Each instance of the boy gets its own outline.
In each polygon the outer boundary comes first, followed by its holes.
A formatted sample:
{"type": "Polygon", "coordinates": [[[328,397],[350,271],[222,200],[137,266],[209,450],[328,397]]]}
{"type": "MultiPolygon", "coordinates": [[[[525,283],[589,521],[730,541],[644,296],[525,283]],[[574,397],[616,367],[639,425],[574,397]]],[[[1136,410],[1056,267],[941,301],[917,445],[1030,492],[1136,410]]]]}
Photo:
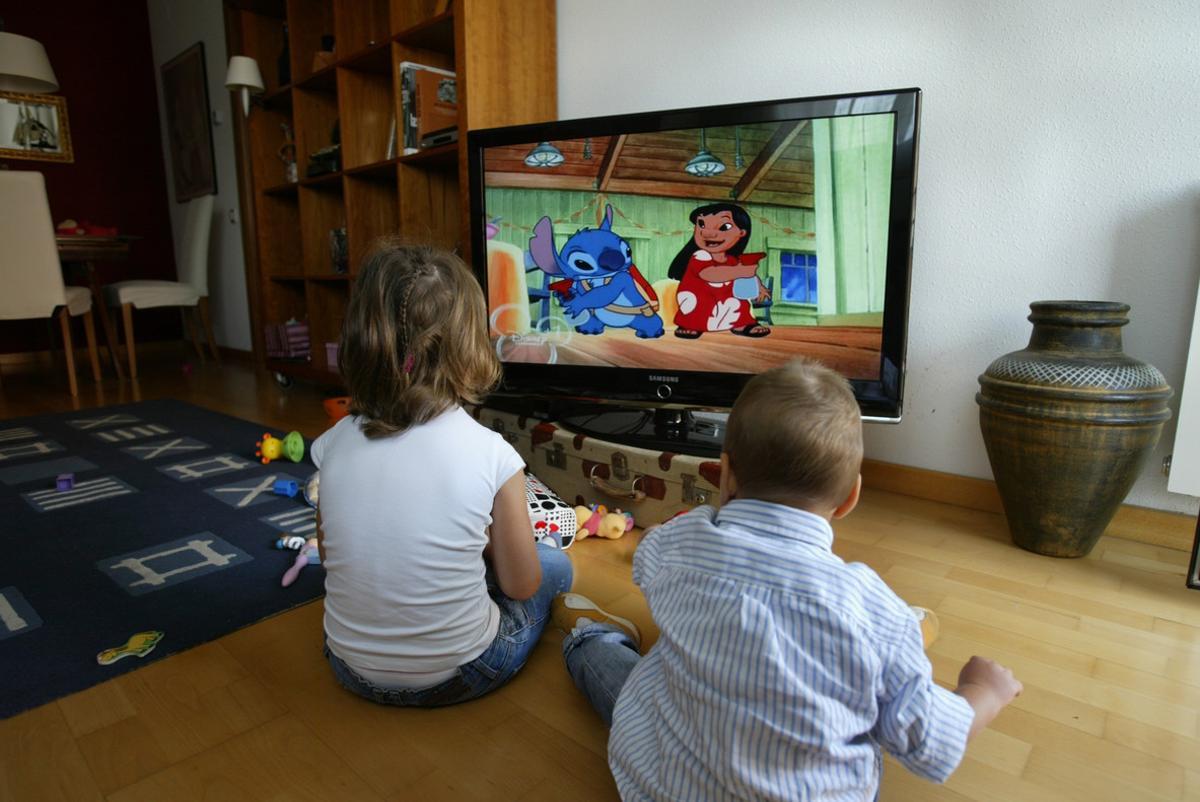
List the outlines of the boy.
{"type": "Polygon", "coordinates": [[[562,648],[572,676],[604,718],[612,721],[608,758],[623,800],[682,800],[687,799],[872,800],[878,793],[884,749],[915,774],[942,783],[958,765],[968,741],[1023,689],[1006,668],[976,656],[964,666],[954,693],[934,685],[916,614],[865,564],[847,564],[833,554],[830,522],[855,508],[861,487],[862,434],[859,410],[845,378],[812,361],[796,360],[751,379],[731,411],[722,459],[721,508],[700,507],[647,533],[635,553],[632,578],[642,589],[662,635],[646,657],[639,657],[637,628],[572,593],[557,598],[553,618],[569,635],[562,648]]]}

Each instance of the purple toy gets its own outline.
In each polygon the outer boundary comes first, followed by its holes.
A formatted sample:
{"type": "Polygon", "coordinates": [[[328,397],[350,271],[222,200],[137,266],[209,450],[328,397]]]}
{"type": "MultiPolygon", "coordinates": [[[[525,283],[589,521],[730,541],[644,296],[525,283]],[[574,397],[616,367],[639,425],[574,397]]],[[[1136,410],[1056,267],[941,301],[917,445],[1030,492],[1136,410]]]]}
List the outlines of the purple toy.
{"type": "Polygon", "coordinates": [[[57,476],[56,481],[56,490],[60,492],[70,491],[74,488],[75,478],[73,473],[65,473],[57,476]]]}

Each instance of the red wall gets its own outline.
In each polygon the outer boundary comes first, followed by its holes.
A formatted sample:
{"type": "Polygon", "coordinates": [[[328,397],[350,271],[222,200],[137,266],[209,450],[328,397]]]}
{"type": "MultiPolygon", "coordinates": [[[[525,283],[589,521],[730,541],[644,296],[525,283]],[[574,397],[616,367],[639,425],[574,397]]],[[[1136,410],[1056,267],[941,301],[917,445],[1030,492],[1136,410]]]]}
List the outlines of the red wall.
{"type": "MultiPolygon", "coordinates": [[[[157,66],[153,60],[146,3],[132,0],[113,2],[62,0],[49,5],[37,0],[24,3],[6,3],[2,15],[6,32],[32,37],[44,46],[60,85],[58,94],[65,98],[75,162],[68,164],[42,161],[4,160],[9,169],[38,170],[45,175],[52,216],[56,224],[67,217],[118,228],[121,233],[143,237],[133,245],[129,262],[97,266],[103,283],[129,278],[176,279],[166,184],[155,81],[157,66]]],[[[37,322],[0,322],[0,352],[18,352],[47,348],[47,326],[37,322]]],[[[138,341],[179,335],[178,313],[150,312],[137,314],[134,329],[138,341]]]]}

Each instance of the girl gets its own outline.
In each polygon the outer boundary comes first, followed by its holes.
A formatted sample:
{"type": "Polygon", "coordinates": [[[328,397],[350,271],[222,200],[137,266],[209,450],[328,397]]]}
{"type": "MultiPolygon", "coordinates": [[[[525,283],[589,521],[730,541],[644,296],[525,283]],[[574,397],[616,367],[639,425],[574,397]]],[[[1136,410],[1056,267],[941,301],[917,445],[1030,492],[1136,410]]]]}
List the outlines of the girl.
{"type": "Polygon", "coordinates": [[[498,381],[501,369],[487,338],[484,301],[480,286],[459,258],[447,252],[386,242],[367,259],[356,281],[344,323],[338,364],[351,396],[351,413],[313,443],[312,456],[321,473],[318,522],[319,547],[326,570],[325,653],[339,682],[354,693],[380,703],[408,706],[439,706],[475,698],[507,682],[521,668],[544,627],[551,599],[572,586],[572,564],[561,551],[535,542],[525,501],[523,461],[501,436],[477,423],[461,406],[481,399],[498,381]]]}
{"type": "Polygon", "coordinates": [[[677,338],[695,339],[707,331],[731,331],[735,334],[751,337],[761,337],[771,333],[768,328],[759,324],[752,314],[750,300],[763,300],[769,295],[756,276],[757,264],[765,253],[744,254],[751,230],[751,219],[743,207],[727,203],[715,203],[693,209],[688,218],[694,225],[693,237],[674,258],[668,271],[668,277],[680,281],[676,297],[678,308],[675,318],[677,338]]]}

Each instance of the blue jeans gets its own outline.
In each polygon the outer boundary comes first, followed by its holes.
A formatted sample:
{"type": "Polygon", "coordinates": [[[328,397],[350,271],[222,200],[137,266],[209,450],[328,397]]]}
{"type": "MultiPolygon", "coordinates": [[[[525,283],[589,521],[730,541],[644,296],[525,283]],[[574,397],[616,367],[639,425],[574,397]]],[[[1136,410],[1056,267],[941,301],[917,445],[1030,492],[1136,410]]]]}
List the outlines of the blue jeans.
{"type": "Polygon", "coordinates": [[[572,631],[563,642],[564,659],[572,679],[607,725],[611,726],[613,711],[620,691],[640,658],[636,645],[625,631],[613,624],[591,623],[572,631]]]}
{"type": "Polygon", "coordinates": [[[573,565],[562,550],[538,543],[537,552],[542,572],[541,585],[529,600],[517,601],[506,597],[497,586],[490,565],[487,571],[488,591],[500,610],[499,628],[495,639],[479,657],[458,667],[456,675],[432,687],[421,689],[400,689],[380,687],[360,676],[326,646],[324,652],[340,685],[359,695],[377,703],[401,706],[434,707],[468,701],[498,688],[510,680],[525,663],[545,627],[551,602],[555,596],[570,589],[573,578],[573,565]]]}

